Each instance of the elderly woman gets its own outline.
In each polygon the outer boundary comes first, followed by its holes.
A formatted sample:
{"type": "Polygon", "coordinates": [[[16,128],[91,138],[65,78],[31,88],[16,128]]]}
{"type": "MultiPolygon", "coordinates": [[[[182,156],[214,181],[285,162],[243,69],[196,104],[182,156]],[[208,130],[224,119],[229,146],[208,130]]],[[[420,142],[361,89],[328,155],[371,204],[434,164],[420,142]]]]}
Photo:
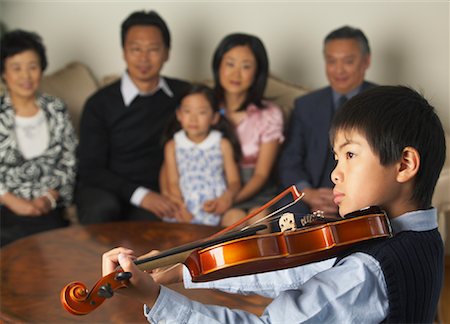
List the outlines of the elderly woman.
{"type": "Polygon", "coordinates": [[[0,242],[2,246],[22,237],[39,232],[69,225],[64,218],[64,209],[72,200],[76,169],[75,160],[76,137],[64,103],[60,99],[38,92],[42,76],[47,64],[44,47],[38,34],[17,30],[5,34],[1,41],[1,76],[7,90],[0,98],[0,224],[1,231],[0,242]]]}

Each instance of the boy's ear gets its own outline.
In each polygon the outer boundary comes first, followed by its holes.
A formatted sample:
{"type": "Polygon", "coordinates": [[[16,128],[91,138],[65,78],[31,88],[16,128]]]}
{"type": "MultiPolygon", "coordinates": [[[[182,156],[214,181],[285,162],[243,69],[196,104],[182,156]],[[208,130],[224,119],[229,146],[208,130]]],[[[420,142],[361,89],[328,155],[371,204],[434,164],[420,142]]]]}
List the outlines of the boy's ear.
{"type": "Polygon", "coordinates": [[[399,166],[399,169],[397,177],[397,181],[402,183],[406,182],[410,180],[416,176],[419,170],[420,164],[420,155],[416,148],[411,147],[407,147],[403,149],[403,150],[399,166]]]}

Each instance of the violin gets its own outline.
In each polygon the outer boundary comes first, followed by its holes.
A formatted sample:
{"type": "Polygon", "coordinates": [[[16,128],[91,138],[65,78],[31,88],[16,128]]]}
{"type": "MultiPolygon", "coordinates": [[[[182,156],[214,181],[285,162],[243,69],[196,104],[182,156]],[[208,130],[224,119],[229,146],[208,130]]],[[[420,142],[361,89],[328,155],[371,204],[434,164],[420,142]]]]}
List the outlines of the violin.
{"type": "MultiPolygon", "coordinates": [[[[138,268],[144,271],[181,263],[187,267],[194,282],[202,282],[231,277],[277,270],[298,266],[330,258],[335,256],[354,244],[378,238],[388,238],[392,236],[389,220],[384,211],[375,206],[351,213],[342,218],[329,220],[319,211],[303,217],[298,222],[293,213],[279,213],[304,197],[292,186],[252,213],[229,227],[222,230],[210,237],[162,252],[154,256],[144,255],[134,261],[138,268]],[[232,230],[272,206],[288,194],[292,194],[293,202],[259,219],[254,226],[248,226],[238,230],[232,230]],[[277,219],[280,231],[267,233],[267,220],[277,219]]],[[[98,307],[118,289],[125,288],[131,275],[118,267],[115,271],[99,280],[90,291],[82,282],[71,282],[63,288],[60,296],[62,304],[66,310],[75,315],[85,315],[98,307]]]]}

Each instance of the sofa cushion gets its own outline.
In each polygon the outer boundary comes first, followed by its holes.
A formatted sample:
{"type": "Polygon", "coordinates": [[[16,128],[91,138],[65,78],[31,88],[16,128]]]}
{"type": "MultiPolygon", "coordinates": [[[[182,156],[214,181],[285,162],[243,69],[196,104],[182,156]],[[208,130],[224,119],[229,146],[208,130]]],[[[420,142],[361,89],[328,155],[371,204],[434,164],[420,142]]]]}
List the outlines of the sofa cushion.
{"type": "Polygon", "coordinates": [[[78,62],[72,62],[61,69],[51,74],[44,76],[41,85],[41,91],[61,98],[67,105],[77,135],[79,131],[79,122],[84,104],[87,98],[98,89],[98,83],[87,66],[78,62]]]}
{"type": "Polygon", "coordinates": [[[298,97],[302,96],[308,93],[307,89],[301,86],[295,85],[284,81],[274,76],[269,76],[268,81],[265,93],[265,97],[274,102],[278,104],[283,110],[284,116],[286,121],[288,120],[292,111],[294,107],[294,100],[298,97]]]}

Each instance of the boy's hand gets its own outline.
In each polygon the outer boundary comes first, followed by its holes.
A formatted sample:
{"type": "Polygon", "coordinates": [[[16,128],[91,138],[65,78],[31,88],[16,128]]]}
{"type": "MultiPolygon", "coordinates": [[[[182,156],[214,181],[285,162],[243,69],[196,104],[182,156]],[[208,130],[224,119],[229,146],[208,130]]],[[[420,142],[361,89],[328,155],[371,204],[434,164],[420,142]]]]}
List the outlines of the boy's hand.
{"type": "Polygon", "coordinates": [[[127,284],[127,288],[117,290],[118,293],[131,297],[152,308],[159,294],[160,288],[159,284],[156,284],[151,275],[138,269],[133,261],[135,258],[132,250],[120,247],[104,253],[102,259],[102,269],[103,277],[114,271],[119,264],[125,272],[130,272],[132,275],[127,284]]]}

